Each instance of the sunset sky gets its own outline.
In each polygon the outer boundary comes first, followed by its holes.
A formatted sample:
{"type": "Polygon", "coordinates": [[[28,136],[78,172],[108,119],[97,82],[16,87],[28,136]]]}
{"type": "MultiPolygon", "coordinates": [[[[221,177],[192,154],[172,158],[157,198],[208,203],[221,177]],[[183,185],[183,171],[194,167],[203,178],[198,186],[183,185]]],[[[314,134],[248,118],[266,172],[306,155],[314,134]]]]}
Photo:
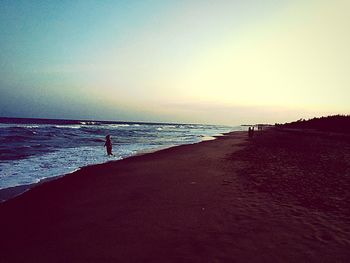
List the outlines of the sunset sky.
{"type": "Polygon", "coordinates": [[[7,1],[1,0],[0,5],[0,116],[113,120],[205,123],[233,125],[237,124],[266,122],[273,123],[331,114],[350,114],[350,0],[344,0],[263,0],[169,1],[163,0],[155,1],[7,1]]]}

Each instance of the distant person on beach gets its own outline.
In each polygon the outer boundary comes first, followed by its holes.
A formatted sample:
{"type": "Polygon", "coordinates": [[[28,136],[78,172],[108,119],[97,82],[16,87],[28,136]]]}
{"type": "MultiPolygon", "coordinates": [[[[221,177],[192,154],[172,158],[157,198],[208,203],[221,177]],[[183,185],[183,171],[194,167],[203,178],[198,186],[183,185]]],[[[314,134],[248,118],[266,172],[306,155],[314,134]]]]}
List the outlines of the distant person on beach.
{"type": "Polygon", "coordinates": [[[254,133],[254,125],[253,127],[249,127],[248,132],[248,137],[251,138],[253,137],[254,133]]]}
{"type": "Polygon", "coordinates": [[[112,152],[112,144],[110,135],[107,135],[106,137],[106,141],[104,145],[106,148],[108,156],[109,155],[113,155],[112,152]]]}

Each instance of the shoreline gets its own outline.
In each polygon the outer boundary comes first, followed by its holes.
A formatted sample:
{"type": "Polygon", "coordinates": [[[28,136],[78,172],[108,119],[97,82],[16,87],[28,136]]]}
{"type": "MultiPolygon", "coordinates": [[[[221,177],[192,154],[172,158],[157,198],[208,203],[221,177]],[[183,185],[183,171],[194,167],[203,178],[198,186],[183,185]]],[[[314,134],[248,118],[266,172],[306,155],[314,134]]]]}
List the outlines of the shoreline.
{"type": "Polygon", "coordinates": [[[235,132],[211,141],[165,149],[154,153],[131,157],[123,160],[85,167],[75,173],[38,186],[15,198],[0,204],[0,239],[1,255],[4,262],[194,262],[320,262],[347,262],[350,256],[350,213],[349,209],[350,169],[350,141],[339,137],[311,136],[299,133],[281,132],[271,128],[248,140],[247,132],[235,132]]]}
{"type": "Polygon", "coordinates": [[[155,148],[147,150],[141,150],[137,152],[133,155],[121,159],[115,160],[109,160],[103,163],[91,164],[76,168],[76,169],[68,173],[45,178],[41,179],[37,182],[23,185],[21,185],[0,189],[0,203],[2,203],[19,196],[32,189],[33,188],[50,181],[59,179],[62,177],[68,176],[72,174],[77,172],[83,168],[98,165],[102,165],[111,162],[116,162],[137,156],[141,156],[147,154],[151,154],[160,151],[176,147],[187,145],[191,145],[201,143],[207,141],[214,140],[222,136],[228,135],[228,134],[236,132],[242,132],[240,131],[232,131],[220,134],[212,136],[205,136],[201,137],[201,141],[186,144],[167,146],[155,148]]]}

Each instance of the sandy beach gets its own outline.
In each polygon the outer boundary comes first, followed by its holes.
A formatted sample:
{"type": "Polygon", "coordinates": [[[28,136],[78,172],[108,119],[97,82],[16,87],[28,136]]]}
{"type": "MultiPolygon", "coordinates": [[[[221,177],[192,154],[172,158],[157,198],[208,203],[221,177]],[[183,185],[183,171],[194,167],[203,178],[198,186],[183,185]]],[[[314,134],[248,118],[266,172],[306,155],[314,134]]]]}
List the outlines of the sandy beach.
{"type": "Polygon", "coordinates": [[[348,262],[350,258],[350,142],[349,137],[330,134],[307,133],[269,129],[249,140],[245,132],[235,132],[213,140],[191,145],[185,145],[109,163],[86,167],[72,174],[44,183],[17,197],[0,204],[0,262],[348,262]]]}

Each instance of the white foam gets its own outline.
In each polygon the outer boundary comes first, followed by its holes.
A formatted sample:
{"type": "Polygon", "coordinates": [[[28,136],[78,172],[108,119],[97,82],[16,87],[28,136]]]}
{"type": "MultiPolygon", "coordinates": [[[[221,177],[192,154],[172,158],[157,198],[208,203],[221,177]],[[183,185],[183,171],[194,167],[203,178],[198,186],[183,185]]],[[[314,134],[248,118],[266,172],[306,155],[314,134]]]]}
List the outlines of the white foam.
{"type": "Polygon", "coordinates": [[[131,125],[127,124],[110,124],[106,126],[116,128],[123,127],[128,127],[131,125]]]}
{"type": "Polygon", "coordinates": [[[203,141],[208,141],[216,139],[214,138],[216,137],[208,136],[202,136],[201,139],[203,141]]]}
{"type": "MultiPolygon", "coordinates": [[[[105,148],[101,146],[81,146],[73,148],[59,148],[52,152],[48,152],[42,155],[35,155],[26,159],[0,161],[0,189],[21,185],[35,183],[43,179],[70,173],[81,167],[94,164],[104,163],[113,160],[118,160],[135,155],[140,152],[148,152],[170,147],[176,145],[193,143],[208,139],[221,132],[227,132],[234,129],[228,127],[215,129],[202,128],[183,130],[184,125],[173,125],[169,126],[165,125],[141,125],[145,130],[145,134],[165,130],[162,132],[158,132],[159,138],[152,140],[143,139],[142,135],[140,136],[141,140],[137,137],[121,137],[120,141],[125,141],[120,145],[113,145],[113,152],[116,156],[107,157],[105,148]],[[179,137],[179,129],[182,130],[179,137]]],[[[134,125],[124,124],[102,125],[106,128],[117,129],[132,129],[134,125]]],[[[46,125],[50,127],[78,129],[84,125],[46,125]]],[[[89,128],[102,128],[99,126],[89,125],[89,128]]],[[[38,125],[41,129],[45,125],[38,125]]]]}
{"type": "Polygon", "coordinates": [[[87,121],[87,122],[82,121],[81,123],[80,121],[80,124],[85,125],[94,125],[99,123],[97,122],[91,121],[87,121]]]}
{"type": "Polygon", "coordinates": [[[131,145],[127,145],[115,146],[113,149],[114,156],[107,156],[104,147],[97,147],[85,146],[77,148],[64,148],[54,152],[48,153],[44,155],[31,157],[26,159],[4,162],[0,163],[0,189],[21,185],[24,185],[38,182],[43,179],[66,174],[73,172],[78,168],[84,166],[103,163],[114,160],[118,160],[135,155],[143,150],[148,151],[155,147],[150,145],[142,144],[135,144],[131,145]]]}
{"type": "Polygon", "coordinates": [[[78,129],[82,127],[82,125],[56,125],[53,127],[58,128],[65,128],[78,129]]]}

